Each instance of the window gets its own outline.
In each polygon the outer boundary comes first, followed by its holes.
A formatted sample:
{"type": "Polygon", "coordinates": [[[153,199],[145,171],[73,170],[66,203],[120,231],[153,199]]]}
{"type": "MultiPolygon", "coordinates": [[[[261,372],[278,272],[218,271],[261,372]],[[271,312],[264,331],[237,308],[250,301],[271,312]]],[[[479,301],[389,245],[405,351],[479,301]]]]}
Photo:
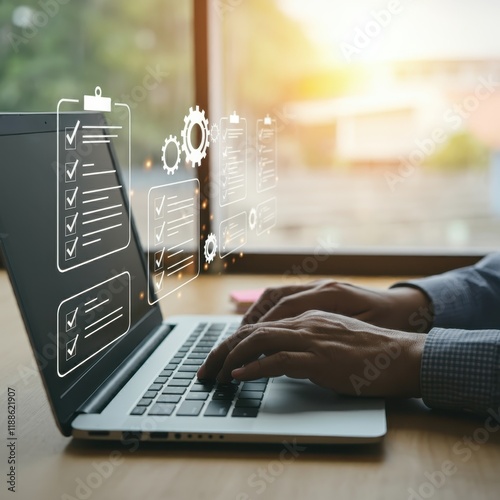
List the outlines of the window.
{"type": "MultiPolygon", "coordinates": [[[[306,253],[317,247],[341,253],[424,254],[478,254],[498,248],[500,241],[500,146],[498,123],[500,112],[500,34],[495,23],[500,14],[500,4],[486,0],[473,1],[432,0],[389,2],[324,0],[251,0],[226,2],[209,1],[212,115],[224,116],[236,110],[251,123],[268,113],[278,122],[278,224],[263,238],[249,231],[247,253],[283,254],[293,249],[306,253]]],[[[251,191],[245,202],[248,211],[260,202],[251,191]]],[[[211,158],[212,173],[217,167],[217,158],[211,158]]],[[[218,224],[228,211],[223,211],[214,222],[218,224]]]]}

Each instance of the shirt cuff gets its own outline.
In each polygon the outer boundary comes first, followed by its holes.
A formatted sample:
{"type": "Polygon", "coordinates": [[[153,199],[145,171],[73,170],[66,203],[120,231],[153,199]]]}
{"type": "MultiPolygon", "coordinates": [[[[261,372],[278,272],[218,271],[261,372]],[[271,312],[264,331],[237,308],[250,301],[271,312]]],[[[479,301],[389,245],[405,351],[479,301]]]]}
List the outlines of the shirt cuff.
{"type": "Polygon", "coordinates": [[[433,328],[427,335],[423,353],[420,373],[421,391],[424,402],[428,407],[450,410],[465,410],[484,414],[489,411],[498,411],[500,403],[500,331],[494,330],[484,330],[476,331],[433,328]]]}

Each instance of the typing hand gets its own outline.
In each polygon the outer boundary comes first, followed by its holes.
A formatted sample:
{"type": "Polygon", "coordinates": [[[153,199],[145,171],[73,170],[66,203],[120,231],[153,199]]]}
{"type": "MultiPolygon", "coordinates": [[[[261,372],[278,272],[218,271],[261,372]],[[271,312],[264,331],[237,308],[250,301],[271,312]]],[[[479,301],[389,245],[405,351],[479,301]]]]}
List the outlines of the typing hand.
{"type": "Polygon", "coordinates": [[[276,377],[284,375],[294,378],[307,379],[323,387],[329,388],[341,394],[371,396],[406,396],[418,397],[420,393],[419,381],[421,357],[426,336],[418,333],[408,333],[377,327],[352,318],[320,311],[309,311],[297,317],[270,322],[261,322],[243,326],[234,334],[217,346],[197,372],[200,379],[216,379],[222,382],[228,382],[233,378],[237,380],[249,380],[265,377],[276,377]],[[367,366],[376,367],[371,372],[367,375],[367,366]]]}
{"type": "Polygon", "coordinates": [[[317,310],[340,314],[361,320],[382,327],[405,331],[428,331],[432,325],[432,318],[429,300],[425,294],[416,288],[402,287],[386,290],[372,290],[330,280],[321,280],[303,285],[272,288],[266,289],[262,296],[249,310],[243,318],[242,324],[254,324],[258,322],[269,322],[297,316],[309,310],[317,310]]]}

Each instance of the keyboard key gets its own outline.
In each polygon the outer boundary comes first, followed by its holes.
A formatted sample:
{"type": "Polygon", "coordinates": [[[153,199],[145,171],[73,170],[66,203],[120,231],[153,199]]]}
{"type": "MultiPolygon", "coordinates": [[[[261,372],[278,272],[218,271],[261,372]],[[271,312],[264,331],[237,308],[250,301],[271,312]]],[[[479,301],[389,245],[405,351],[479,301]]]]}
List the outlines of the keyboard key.
{"type": "Polygon", "coordinates": [[[166,394],[181,395],[185,393],[186,389],[187,388],[181,387],[171,387],[167,386],[163,391],[162,394],[166,394]]]}
{"type": "Polygon", "coordinates": [[[226,326],[226,324],[224,323],[215,323],[210,325],[209,330],[218,330],[223,331],[226,326]]]}
{"type": "Polygon", "coordinates": [[[227,401],[211,401],[208,405],[204,413],[204,416],[222,417],[226,416],[231,406],[231,402],[227,401]]]}
{"type": "Polygon", "coordinates": [[[179,372],[175,374],[173,378],[176,379],[186,379],[190,380],[194,378],[195,377],[195,373],[194,372],[188,373],[190,372],[179,372]]]}
{"type": "Polygon", "coordinates": [[[205,401],[208,397],[209,394],[206,392],[189,392],[186,396],[186,400],[198,400],[205,401]]]}
{"type": "Polygon", "coordinates": [[[183,365],[197,366],[198,368],[203,362],[203,360],[201,359],[191,359],[187,358],[183,363],[183,365]]]}
{"type": "Polygon", "coordinates": [[[232,417],[256,417],[258,413],[259,409],[257,408],[243,408],[239,407],[234,409],[232,413],[232,417]]]}
{"type": "Polygon", "coordinates": [[[177,395],[165,394],[161,394],[163,395],[160,395],[157,401],[159,403],[171,403],[175,404],[179,402],[181,398],[181,396],[177,395]]]}
{"type": "Polygon", "coordinates": [[[230,401],[234,398],[234,394],[233,392],[223,391],[215,391],[213,395],[212,400],[223,400],[230,401]]]}
{"type": "Polygon", "coordinates": [[[172,364],[178,364],[182,362],[184,358],[184,356],[176,356],[169,362],[172,364]]]}
{"type": "Polygon", "coordinates": [[[247,382],[243,384],[242,390],[247,391],[258,391],[262,392],[265,391],[267,384],[263,383],[247,382]]]}
{"type": "Polygon", "coordinates": [[[156,384],[160,384],[164,385],[168,379],[168,376],[159,376],[155,379],[154,383],[156,384]]]}
{"type": "Polygon", "coordinates": [[[174,370],[168,369],[164,369],[160,374],[160,376],[165,377],[170,377],[172,375],[173,371],[174,370]]]}
{"type": "Polygon", "coordinates": [[[242,390],[239,395],[239,399],[256,399],[261,400],[263,396],[263,393],[259,391],[248,391],[242,390]]]}
{"type": "Polygon", "coordinates": [[[237,408],[259,408],[261,405],[261,401],[256,399],[238,399],[235,404],[236,409],[237,408]]]}
{"type": "Polygon", "coordinates": [[[137,404],[137,406],[143,406],[147,407],[148,406],[152,403],[152,399],[142,398],[137,404]]]}
{"type": "Polygon", "coordinates": [[[191,383],[191,381],[190,380],[178,379],[173,379],[168,383],[168,387],[188,387],[191,383]]]}
{"type": "Polygon", "coordinates": [[[143,394],[143,398],[152,399],[154,399],[156,396],[158,392],[159,391],[146,391],[144,395],[143,394]]]}
{"type": "Polygon", "coordinates": [[[154,383],[149,387],[148,391],[158,391],[162,389],[163,385],[164,384],[154,383]]]}
{"type": "Polygon", "coordinates": [[[203,401],[184,401],[179,408],[177,412],[177,416],[198,416],[201,411],[203,407],[204,403],[203,401]]]}
{"type": "Polygon", "coordinates": [[[149,415],[152,415],[167,416],[171,415],[175,408],[175,404],[163,403],[155,403],[149,411],[149,415]]]}
{"type": "Polygon", "coordinates": [[[237,391],[239,386],[239,382],[232,382],[227,384],[223,384],[221,383],[217,384],[216,389],[218,391],[235,392],[237,391]]]}
{"type": "Polygon", "coordinates": [[[213,388],[213,384],[208,383],[206,384],[200,383],[196,383],[191,387],[191,391],[194,392],[205,392],[210,393],[213,388]]]}
{"type": "Polygon", "coordinates": [[[203,360],[207,357],[206,356],[205,354],[195,353],[191,353],[188,357],[187,359],[196,359],[203,360]]]}
{"type": "Polygon", "coordinates": [[[252,380],[251,383],[265,383],[267,384],[269,380],[268,378],[260,378],[258,379],[252,380]]]}
{"type": "Polygon", "coordinates": [[[172,371],[176,369],[178,364],[180,364],[177,362],[175,363],[171,361],[166,365],[165,370],[172,370],[172,371]]]}
{"type": "Polygon", "coordinates": [[[193,349],[192,353],[195,354],[204,354],[205,356],[205,357],[210,353],[211,349],[212,348],[202,347],[197,348],[193,349]]]}
{"type": "Polygon", "coordinates": [[[147,408],[144,406],[137,406],[131,411],[131,415],[143,415],[147,408]]]}
{"type": "Polygon", "coordinates": [[[179,372],[190,372],[194,373],[198,371],[198,366],[186,365],[185,366],[184,364],[179,367],[179,372]]]}

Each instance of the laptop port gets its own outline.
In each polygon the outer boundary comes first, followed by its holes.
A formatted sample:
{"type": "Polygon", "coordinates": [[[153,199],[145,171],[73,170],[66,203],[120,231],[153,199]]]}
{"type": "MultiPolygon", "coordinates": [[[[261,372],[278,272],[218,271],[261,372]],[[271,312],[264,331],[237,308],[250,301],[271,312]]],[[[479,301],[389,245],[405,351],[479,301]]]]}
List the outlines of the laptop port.
{"type": "Polygon", "coordinates": [[[150,432],[149,435],[151,439],[168,439],[169,435],[169,433],[167,432],[161,432],[157,431],[159,432],[150,432]]]}
{"type": "Polygon", "coordinates": [[[88,436],[90,437],[109,436],[111,432],[107,431],[88,431],[88,436]]]}

